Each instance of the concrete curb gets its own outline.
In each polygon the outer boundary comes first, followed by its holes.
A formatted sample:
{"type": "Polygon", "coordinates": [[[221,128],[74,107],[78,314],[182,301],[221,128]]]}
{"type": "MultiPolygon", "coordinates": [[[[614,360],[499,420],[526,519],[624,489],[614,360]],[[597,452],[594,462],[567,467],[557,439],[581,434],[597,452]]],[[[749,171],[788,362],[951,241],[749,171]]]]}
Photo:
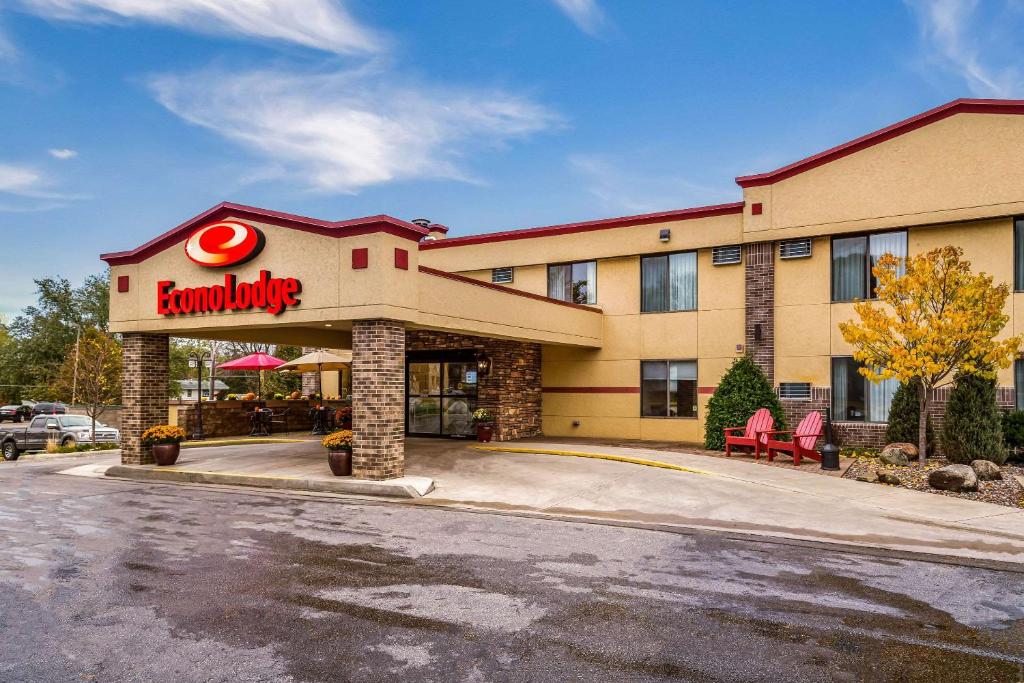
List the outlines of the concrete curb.
{"type": "Polygon", "coordinates": [[[116,465],[106,469],[105,476],[109,477],[142,481],[215,484],[275,489],[351,494],[400,498],[420,498],[433,490],[433,480],[425,477],[410,477],[381,481],[358,480],[349,478],[325,479],[308,479],[297,477],[257,475],[237,473],[184,470],[171,467],[158,468],[146,466],[116,465]]]}

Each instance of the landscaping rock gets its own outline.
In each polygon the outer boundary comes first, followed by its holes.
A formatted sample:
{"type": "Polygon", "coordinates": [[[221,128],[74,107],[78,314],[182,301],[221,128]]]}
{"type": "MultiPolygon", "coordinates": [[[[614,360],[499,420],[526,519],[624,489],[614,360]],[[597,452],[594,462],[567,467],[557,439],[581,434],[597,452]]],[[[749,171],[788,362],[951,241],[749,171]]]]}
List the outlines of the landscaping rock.
{"type": "Polygon", "coordinates": [[[885,465],[906,466],[910,460],[918,458],[918,448],[912,444],[899,442],[886,445],[882,450],[880,456],[880,461],[885,465]]]}
{"type": "Polygon", "coordinates": [[[928,484],[934,488],[953,492],[974,491],[978,490],[978,477],[970,466],[959,464],[953,464],[932,471],[928,477],[928,484]]]}
{"type": "Polygon", "coordinates": [[[877,479],[879,483],[899,486],[901,482],[898,476],[893,473],[884,471],[877,474],[877,479]]]}
{"type": "Polygon", "coordinates": [[[979,480],[987,481],[998,480],[1002,480],[1002,473],[1000,467],[991,461],[985,460],[973,460],[971,466],[979,480]]]}
{"type": "Polygon", "coordinates": [[[856,477],[856,480],[861,482],[874,483],[878,482],[878,476],[873,472],[867,472],[856,477]]]}

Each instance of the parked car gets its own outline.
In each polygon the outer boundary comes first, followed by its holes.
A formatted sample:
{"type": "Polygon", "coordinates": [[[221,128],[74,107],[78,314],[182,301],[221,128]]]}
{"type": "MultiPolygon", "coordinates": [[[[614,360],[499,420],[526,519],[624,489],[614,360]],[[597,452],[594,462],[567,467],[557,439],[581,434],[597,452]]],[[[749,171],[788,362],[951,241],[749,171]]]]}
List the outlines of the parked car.
{"type": "MultiPolygon", "coordinates": [[[[5,460],[16,460],[22,452],[45,450],[49,443],[56,443],[62,446],[72,446],[93,442],[92,420],[86,415],[36,415],[28,425],[0,429],[0,452],[5,460]]],[[[120,434],[118,429],[96,422],[95,441],[99,443],[120,443],[120,434]]]]}
{"type": "Polygon", "coordinates": [[[32,416],[40,415],[67,414],[67,407],[64,403],[50,402],[40,402],[42,403],[37,403],[32,406],[32,416]]]}
{"type": "Polygon", "coordinates": [[[0,407],[0,422],[9,421],[19,423],[30,419],[32,415],[32,410],[31,406],[25,405],[7,405],[0,407]]]}

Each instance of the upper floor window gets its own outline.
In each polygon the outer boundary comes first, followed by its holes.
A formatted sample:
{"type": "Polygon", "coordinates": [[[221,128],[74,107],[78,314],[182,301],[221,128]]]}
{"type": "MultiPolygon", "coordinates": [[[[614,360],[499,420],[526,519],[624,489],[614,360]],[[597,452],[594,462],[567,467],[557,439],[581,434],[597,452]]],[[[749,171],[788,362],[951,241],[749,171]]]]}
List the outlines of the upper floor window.
{"type": "Polygon", "coordinates": [[[657,312],[695,310],[697,306],[697,255],[695,251],[646,256],[641,258],[642,312],[657,312]]]}
{"type": "Polygon", "coordinates": [[[562,301],[580,304],[596,304],[596,262],[592,261],[564,264],[548,265],[548,296],[562,301]]]}
{"type": "Polygon", "coordinates": [[[832,301],[838,302],[874,298],[877,282],[871,272],[880,257],[887,253],[898,257],[902,260],[898,272],[903,273],[907,251],[907,234],[905,230],[847,237],[836,237],[832,239],[832,301]]]}
{"type": "Polygon", "coordinates": [[[1014,225],[1014,289],[1017,291],[1024,291],[1024,218],[1016,218],[1014,225]]]}

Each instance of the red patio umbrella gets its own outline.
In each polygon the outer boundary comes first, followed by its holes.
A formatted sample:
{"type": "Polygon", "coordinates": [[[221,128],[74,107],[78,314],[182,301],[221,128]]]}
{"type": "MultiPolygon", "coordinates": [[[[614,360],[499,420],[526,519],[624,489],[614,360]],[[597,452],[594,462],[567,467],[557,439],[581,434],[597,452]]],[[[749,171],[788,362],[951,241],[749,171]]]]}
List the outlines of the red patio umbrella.
{"type": "MultiPolygon", "coordinates": [[[[258,352],[240,358],[222,363],[218,365],[218,369],[241,370],[252,370],[261,371],[267,369],[273,369],[283,365],[286,361],[262,352],[258,352]]],[[[258,385],[257,400],[262,400],[262,373],[258,377],[258,385]]]]}

